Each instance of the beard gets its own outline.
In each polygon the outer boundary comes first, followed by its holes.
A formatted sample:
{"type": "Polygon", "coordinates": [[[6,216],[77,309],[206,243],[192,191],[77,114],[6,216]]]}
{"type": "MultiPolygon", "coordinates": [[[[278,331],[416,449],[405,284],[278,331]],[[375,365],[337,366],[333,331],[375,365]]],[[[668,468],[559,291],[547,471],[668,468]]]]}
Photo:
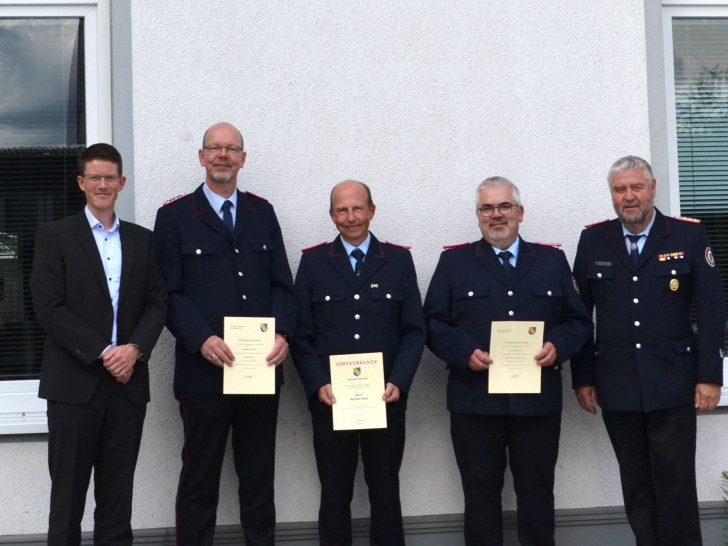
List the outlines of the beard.
{"type": "Polygon", "coordinates": [[[509,239],[512,233],[512,230],[508,224],[504,223],[505,224],[497,224],[493,226],[489,225],[486,227],[486,231],[487,235],[486,239],[493,241],[498,242],[509,239]]]}
{"type": "Polygon", "coordinates": [[[638,205],[639,208],[634,212],[626,212],[623,207],[622,209],[616,211],[619,219],[625,226],[632,225],[642,226],[648,219],[654,209],[654,205],[651,201],[643,208],[638,205]]]}

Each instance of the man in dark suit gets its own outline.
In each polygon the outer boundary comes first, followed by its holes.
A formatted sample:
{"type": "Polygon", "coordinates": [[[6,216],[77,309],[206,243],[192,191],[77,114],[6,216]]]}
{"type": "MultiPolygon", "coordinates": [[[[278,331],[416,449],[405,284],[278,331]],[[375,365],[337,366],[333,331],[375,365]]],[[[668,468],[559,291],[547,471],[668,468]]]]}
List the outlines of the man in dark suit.
{"type": "Polygon", "coordinates": [[[585,410],[595,414],[597,403],[601,406],[603,419],[618,460],[627,515],[639,546],[689,546],[702,544],[695,478],[696,411],[714,410],[720,399],[726,314],[720,275],[704,228],[694,220],[667,218],[654,207],[656,184],[650,165],[640,157],[628,156],[615,161],[608,174],[609,189],[618,219],[593,225],[582,232],[575,261],[574,274],[589,313],[596,307],[596,343],[592,339],[573,361],[573,383],[579,403],[585,410]],[[694,301],[699,336],[694,336],[689,313],[694,301]]]}
{"type": "Polygon", "coordinates": [[[465,541],[467,545],[503,544],[501,493],[506,465],[509,460],[517,497],[519,543],[531,545],[554,545],[554,471],[558,453],[562,404],[561,370],[564,362],[579,350],[592,331],[585,309],[574,287],[570,269],[564,253],[554,248],[526,242],[517,235],[525,212],[516,186],[503,177],[490,177],[478,186],[476,194],[476,212],[483,238],[473,243],[452,248],[442,253],[427,293],[424,308],[428,331],[428,346],[450,369],[447,391],[448,408],[451,415],[451,436],[465,496],[465,541]],[[489,394],[490,343],[492,321],[544,321],[543,346],[532,358],[541,369],[540,394],[489,394]]]}
{"type": "Polygon", "coordinates": [[[73,545],[81,542],[81,525],[87,490],[93,467],[96,498],[94,544],[132,545],[131,512],[134,475],[147,403],[150,399],[148,362],[165,320],[167,297],[158,269],[151,231],[121,219],[114,213],[114,203],[125,184],[120,153],[109,144],[93,144],[82,153],[79,164],[78,186],[86,194],[87,206],[77,215],[41,226],[37,231],[31,285],[37,319],[47,334],[41,372],[39,396],[48,400],[49,469],[52,482],[48,545],[73,545]]]}
{"type": "Polygon", "coordinates": [[[332,243],[324,243],[303,253],[295,284],[299,308],[298,324],[292,351],[295,364],[303,382],[312,417],[315,453],[321,486],[321,498],[319,514],[319,536],[321,545],[346,545],[352,542],[350,506],[360,447],[371,507],[370,545],[404,545],[398,475],[404,450],[406,399],[424,347],[425,332],[420,293],[410,252],[402,247],[379,241],[368,229],[375,212],[369,188],[361,182],[349,180],[334,186],[330,200],[330,215],[340,234],[332,243]],[[383,429],[333,431],[331,407],[343,393],[333,392],[329,369],[329,355],[383,352],[385,381],[382,398],[387,404],[387,427],[383,429]]]}
{"type": "Polygon", "coordinates": [[[291,274],[278,222],[272,206],[262,198],[237,190],[237,177],[246,160],[242,136],[237,128],[227,123],[219,123],[206,130],[198,157],[206,172],[205,181],[194,192],[159,209],[155,226],[155,236],[161,272],[169,293],[168,328],[177,339],[174,391],[179,403],[184,429],[184,444],[177,500],[177,544],[198,546],[213,544],[220,476],[228,435],[232,427],[232,447],[239,484],[240,515],[246,545],[273,545],[275,526],[274,483],[275,438],[280,389],[283,380],[281,364],[288,352],[288,336],[293,334],[295,323],[295,299],[291,274]],[[276,328],[274,347],[266,359],[269,365],[276,366],[276,393],[272,395],[222,395],[223,366],[232,365],[233,353],[223,339],[224,316],[274,317],[276,328]]]}

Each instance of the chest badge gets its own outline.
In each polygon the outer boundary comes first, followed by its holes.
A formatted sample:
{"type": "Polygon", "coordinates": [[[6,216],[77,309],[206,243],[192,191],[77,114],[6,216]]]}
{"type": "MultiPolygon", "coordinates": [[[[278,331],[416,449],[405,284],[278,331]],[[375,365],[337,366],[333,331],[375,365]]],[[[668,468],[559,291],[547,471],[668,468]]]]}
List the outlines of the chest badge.
{"type": "Polygon", "coordinates": [[[669,285],[671,291],[676,292],[679,288],[679,280],[675,278],[674,278],[670,280],[669,285]]]}

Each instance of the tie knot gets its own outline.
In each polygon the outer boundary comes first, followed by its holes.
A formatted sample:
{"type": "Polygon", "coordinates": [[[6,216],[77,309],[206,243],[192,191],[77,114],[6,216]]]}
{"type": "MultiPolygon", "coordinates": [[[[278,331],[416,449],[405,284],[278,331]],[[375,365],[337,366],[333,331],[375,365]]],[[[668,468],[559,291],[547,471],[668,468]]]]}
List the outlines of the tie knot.
{"type": "Polygon", "coordinates": [[[357,248],[351,252],[351,256],[352,256],[358,261],[362,261],[365,255],[363,251],[361,249],[357,248]]]}
{"type": "Polygon", "coordinates": [[[232,206],[232,202],[229,200],[225,200],[223,204],[222,205],[222,210],[224,211],[228,211],[232,206]]]}
{"type": "Polygon", "coordinates": [[[640,239],[643,236],[641,235],[633,235],[627,234],[626,237],[633,243],[637,243],[640,239]]]}
{"type": "Polygon", "coordinates": [[[498,255],[498,257],[502,260],[504,265],[505,265],[510,263],[510,258],[514,255],[509,251],[501,251],[498,255]]]}

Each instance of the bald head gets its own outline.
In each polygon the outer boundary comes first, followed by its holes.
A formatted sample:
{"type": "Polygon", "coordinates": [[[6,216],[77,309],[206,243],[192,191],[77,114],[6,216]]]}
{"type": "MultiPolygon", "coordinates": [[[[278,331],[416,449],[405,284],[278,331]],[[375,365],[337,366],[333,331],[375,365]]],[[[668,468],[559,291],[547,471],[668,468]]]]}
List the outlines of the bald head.
{"type": "Polygon", "coordinates": [[[207,141],[208,136],[211,131],[214,133],[219,129],[233,131],[238,134],[240,148],[244,150],[244,144],[243,137],[239,129],[238,129],[233,125],[227,122],[220,122],[213,125],[206,130],[203,136],[203,140],[202,145],[203,148],[209,144],[207,141]]]}
{"type": "Polygon", "coordinates": [[[365,241],[369,233],[369,224],[375,213],[375,206],[372,201],[370,190],[366,184],[353,180],[347,180],[336,185],[332,190],[330,197],[330,215],[343,239],[355,247],[365,241]]]}
{"type": "Polygon", "coordinates": [[[367,204],[370,208],[373,204],[370,188],[362,182],[357,181],[352,179],[348,179],[334,186],[331,191],[330,196],[330,211],[332,211],[334,207],[334,195],[335,191],[339,188],[351,188],[356,186],[360,186],[366,193],[367,204]]]}

